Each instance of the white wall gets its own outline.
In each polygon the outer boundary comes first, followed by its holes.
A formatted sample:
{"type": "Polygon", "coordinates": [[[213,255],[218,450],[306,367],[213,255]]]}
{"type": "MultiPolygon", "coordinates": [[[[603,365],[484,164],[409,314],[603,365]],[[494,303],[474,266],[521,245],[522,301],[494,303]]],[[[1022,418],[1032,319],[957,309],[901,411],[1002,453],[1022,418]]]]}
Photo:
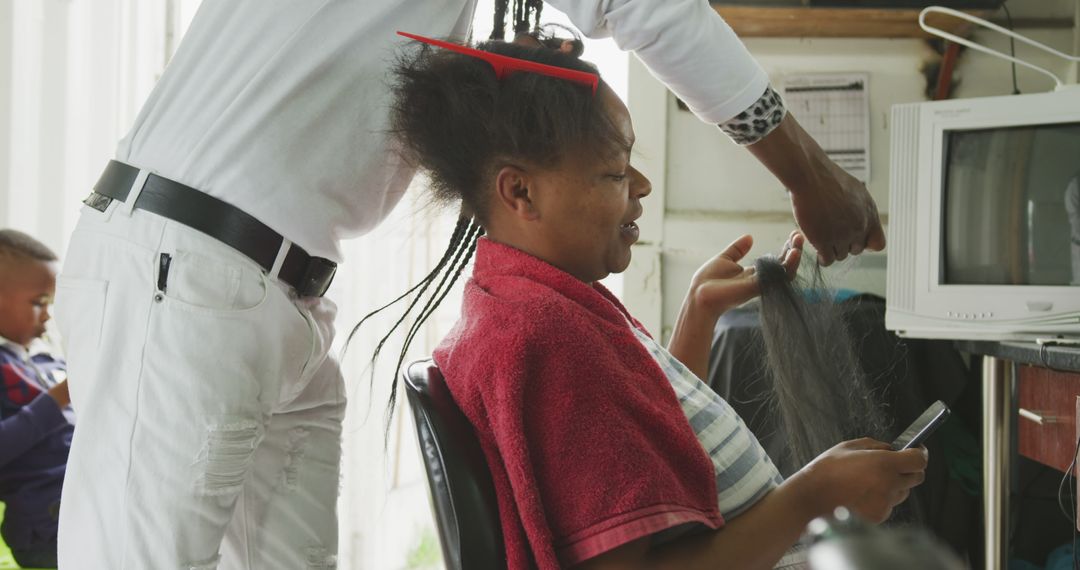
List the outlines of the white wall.
{"type": "MultiPolygon", "coordinates": [[[[667,337],[693,271],[743,232],[755,235],[754,256],[777,251],[794,225],[788,198],[781,186],[748,152],[728,141],[715,127],[701,123],[690,113],[679,110],[674,99],[636,61],[631,66],[629,99],[642,154],[635,158],[654,182],[655,192],[647,199],[642,242],[635,250],[635,261],[625,276],[626,299],[632,311],[643,316],[647,326],[667,337]]],[[[750,38],[745,43],[771,76],[774,86],[781,86],[786,74],[828,72],[865,72],[869,74],[871,177],[868,187],[887,222],[889,167],[889,112],[893,104],[925,100],[926,82],[922,69],[940,58],[922,39],[830,39],[750,38]]],[[[953,97],[1004,95],[1012,91],[1009,65],[968,49],[961,55],[954,77],[960,80],[953,97]]],[[[837,264],[826,272],[834,285],[884,295],[886,253],[871,253],[837,264]]],[[[1071,51],[1077,30],[1018,30],[1025,34],[1064,51],[1071,51]]],[[[1017,54],[1048,67],[1064,77],[1074,72],[1067,63],[1050,59],[1018,46],[1017,54]]],[[[1024,92],[1046,91],[1052,83],[1033,72],[1020,70],[1017,77],[1024,92]]],[[[992,35],[977,34],[977,40],[1007,50],[1008,42],[992,35]]]]}
{"type": "MultiPolygon", "coordinates": [[[[955,76],[959,82],[953,94],[954,98],[964,98],[1012,94],[1012,67],[1010,62],[972,50],[965,50],[955,76]]],[[[1048,70],[1064,80],[1072,79],[1076,66],[1065,60],[1020,42],[1016,42],[1016,56],[1048,70]]],[[[1066,53],[1072,52],[1076,29],[1019,29],[1018,33],[1066,53]]],[[[1047,76],[1022,66],[1017,66],[1017,82],[1022,93],[1033,93],[1051,91],[1054,86],[1053,80],[1047,76]]],[[[1009,42],[1007,37],[994,32],[975,33],[973,40],[998,51],[1009,54],[1009,42]]]]}
{"type": "Polygon", "coordinates": [[[32,233],[59,253],[65,249],[67,237],[74,227],[80,200],[86,196],[164,66],[165,0],[8,0],[0,4],[0,134],[0,225],[32,233]]]}

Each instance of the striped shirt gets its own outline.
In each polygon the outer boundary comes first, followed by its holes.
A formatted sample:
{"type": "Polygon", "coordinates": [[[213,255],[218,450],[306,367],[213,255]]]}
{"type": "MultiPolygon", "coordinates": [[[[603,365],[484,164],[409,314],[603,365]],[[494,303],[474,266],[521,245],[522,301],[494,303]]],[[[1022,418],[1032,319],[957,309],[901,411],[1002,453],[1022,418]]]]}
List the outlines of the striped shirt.
{"type": "MultiPolygon", "coordinates": [[[[698,439],[710,457],[715,468],[719,510],[727,522],[733,520],[782,483],[783,478],[756,438],[729,404],[663,347],[643,332],[632,326],[634,334],[658,364],[671,384],[679,400],[681,407],[698,439]]],[[[776,564],[775,568],[803,568],[805,563],[805,551],[797,545],[776,564]]]]}

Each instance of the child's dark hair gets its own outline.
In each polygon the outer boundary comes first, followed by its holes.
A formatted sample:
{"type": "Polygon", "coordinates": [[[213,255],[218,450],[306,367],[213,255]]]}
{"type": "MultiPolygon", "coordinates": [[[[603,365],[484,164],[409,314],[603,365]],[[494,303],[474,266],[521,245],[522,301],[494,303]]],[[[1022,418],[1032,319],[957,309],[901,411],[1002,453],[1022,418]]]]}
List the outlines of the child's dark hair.
{"type": "MultiPolygon", "coordinates": [[[[584,152],[604,154],[629,151],[630,142],[606,114],[589,86],[535,73],[514,72],[498,80],[491,65],[475,57],[417,44],[397,61],[392,78],[391,130],[400,142],[404,159],[428,174],[436,201],[446,204],[461,203],[461,213],[447,249],[433,271],[398,298],[364,317],[351,331],[350,340],[366,320],[390,306],[411,296],[401,317],[377,345],[371,360],[373,365],[384,345],[418,304],[422,308],[408,329],[395,369],[387,411],[388,427],[396,401],[397,377],[412,339],[450,290],[470,260],[487,219],[490,189],[498,171],[505,166],[554,168],[565,156],[584,152]]],[[[559,38],[536,38],[540,45],[532,47],[492,40],[476,46],[480,50],[569,69],[596,74],[595,67],[577,58],[582,50],[578,40],[567,53],[552,48],[563,44],[559,38]]]]}
{"type": "Polygon", "coordinates": [[[14,229],[0,229],[0,260],[7,259],[23,259],[49,263],[57,260],[57,255],[43,243],[29,235],[14,229]]]}

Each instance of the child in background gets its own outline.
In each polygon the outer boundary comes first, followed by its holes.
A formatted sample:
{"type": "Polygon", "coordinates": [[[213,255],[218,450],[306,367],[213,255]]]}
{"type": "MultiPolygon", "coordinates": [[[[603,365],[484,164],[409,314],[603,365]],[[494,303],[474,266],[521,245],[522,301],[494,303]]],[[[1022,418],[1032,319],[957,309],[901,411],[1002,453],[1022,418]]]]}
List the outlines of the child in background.
{"type": "Polygon", "coordinates": [[[60,497],[73,430],[64,362],[40,350],[45,346],[38,339],[44,334],[55,287],[57,257],[48,247],[22,232],[3,228],[0,232],[0,397],[0,500],[7,506],[0,532],[17,562],[24,567],[55,567],[57,558],[57,532],[60,497]]]}

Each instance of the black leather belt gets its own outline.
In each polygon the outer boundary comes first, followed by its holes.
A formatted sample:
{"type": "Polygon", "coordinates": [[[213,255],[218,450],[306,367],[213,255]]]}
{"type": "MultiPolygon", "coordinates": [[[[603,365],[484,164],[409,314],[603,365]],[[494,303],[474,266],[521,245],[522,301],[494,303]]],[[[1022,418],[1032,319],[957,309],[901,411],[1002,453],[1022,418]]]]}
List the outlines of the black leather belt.
{"type": "MultiPolygon", "coordinates": [[[[150,173],[133,207],[157,214],[185,225],[212,237],[244,254],[269,272],[272,268],[283,243],[282,236],[255,218],[236,207],[193,188],[150,173]]],[[[336,271],[336,263],[326,259],[312,256],[295,244],[290,244],[278,274],[279,278],[293,288],[300,297],[322,296],[329,287],[336,271]]],[[[139,169],[113,160],[108,165],[85,203],[102,211],[114,200],[125,201],[139,173],[139,169]]]]}

